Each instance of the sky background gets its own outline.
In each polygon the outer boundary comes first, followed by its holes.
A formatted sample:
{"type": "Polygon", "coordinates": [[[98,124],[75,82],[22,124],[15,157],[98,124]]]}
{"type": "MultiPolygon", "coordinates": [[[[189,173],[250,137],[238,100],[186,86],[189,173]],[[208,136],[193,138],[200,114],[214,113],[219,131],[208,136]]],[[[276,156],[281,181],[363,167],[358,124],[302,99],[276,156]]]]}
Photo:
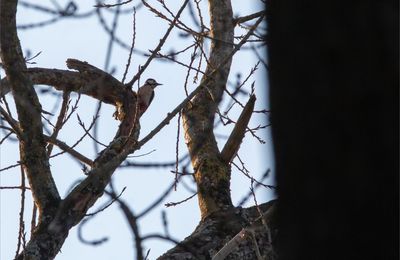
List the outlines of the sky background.
{"type": "MultiPolygon", "coordinates": [[[[99,24],[99,18],[95,15],[82,19],[66,18],[51,25],[29,29],[23,29],[24,25],[48,20],[54,17],[19,5],[16,23],[22,27],[18,32],[23,51],[27,55],[29,51],[32,55],[41,52],[28,67],[37,67],[67,69],[64,61],[68,58],[77,58],[108,71],[114,71],[114,77],[121,80],[128,55],[128,50],[114,43],[112,50],[107,63],[106,53],[109,43],[109,36],[99,24]]],[[[134,259],[132,236],[128,226],[116,203],[86,223],[83,229],[83,236],[90,241],[108,237],[108,241],[96,247],[83,244],[77,238],[77,226],[72,229],[56,259],[80,259],[91,257],[101,260],[112,259],[134,259]]],[[[180,240],[191,234],[200,220],[200,213],[197,204],[197,197],[175,207],[164,208],[163,203],[180,201],[191,195],[195,186],[190,176],[182,179],[176,192],[172,192],[160,205],[139,221],[141,235],[163,233],[161,213],[165,210],[171,237],[180,240]]],[[[144,73],[141,82],[150,77],[164,84],[157,89],[155,98],[151,106],[141,118],[141,138],[151,131],[168,113],[176,107],[185,96],[183,85],[186,75],[186,69],[175,63],[170,63],[156,59],[144,73]]],[[[123,168],[116,171],[113,178],[117,193],[126,188],[121,198],[130,205],[134,213],[140,213],[163,193],[173,181],[173,166],[159,169],[133,168],[123,168]]],[[[0,259],[13,259],[16,249],[18,230],[18,216],[20,208],[20,190],[0,190],[0,259]]],[[[267,142],[263,145],[248,132],[240,148],[239,154],[252,176],[259,179],[269,168],[272,174],[262,183],[274,185],[273,177],[274,169],[270,128],[257,133],[267,142]]],[[[134,155],[145,155],[127,159],[139,163],[174,161],[177,130],[177,118],[175,118],[162,131],[134,155]]],[[[136,49],[146,52],[150,49],[154,49],[168,28],[168,24],[143,7],[137,10],[136,19],[136,49]]],[[[83,179],[82,165],[67,155],[55,157],[51,161],[51,168],[60,194],[63,198],[77,181],[83,179]]],[[[259,60],[254,53],[244,48],[234,56],[229,79],[231,83],[236,82],[238,73],[242,73],[242,81],[259,60]]],[[[98,140],[107,145],[112,139],[118,126],[118,122],[112,118],[114,107],[103,103],[100,115],[98,129],[98,140]]],[[[254,80],[257,99],[255,110],[268,109],[268,83],[266,77],[266,68],[260,63],[259,68],[246,85],[247,90],[254,80]]],[[[231,190],[233,202],[236,206],[249,191],[250,180],[232,166],[231,190]]],[[[58,138],[71,145],[85,132],[79,125],[75,113],[61,131],[58,138]]],[[[0,147],[0,169],[13,164],[19,159],[17,143],[4,142],[0,147]]],[[[76,112],[88,127],[97,108],[97,102],[82,95],[76,112]]],[[[180,30],[174,29],[162,49],[163,54],[173,50],[180,50],[194,42],[191,37],[179,37],[180,30]]],[[[132,11],[120,17],[116,36],[130,46],[132,31],[132,11]]],[[[247,1],[237,0],[232,2],[235,16],[247,15],[264,9],[259,1],[247,1]]],[[[149,259],[154,259],[174,245],[170,243],[157,240],[146,240],[143,245],[147,249],[151,249],[149,259]]],[[[20,169],[17,167],[0,173],[0,186],[20,186],[20,169]]],[[[44,110],[57,114],[53,107],[61,100],[52,94],[39,95],[44,110]]],[[[96,154],[92,140],[88,138],[78,145],[76,149],[90,158],[95,158],[96,154]]],[[[226,138],[232,129],[230,125],[224,127],[220,125],[215,129],[220,149],[225,144],[226,138]]],[[[129,81],[136,72],[139,65],[143,65],[146,60],[142,55],[134,53],[128,77],[129,81]]],[[[26,230],[29,236],[32,202],[28,190],[24,215],[26,230]]],[[[274,191],[259,187],[256,192],[259,204],[274,198],[274,191]]],[[[78,14],[93,11],[94,2],[90,1],[77,2],[78,14]]],[[[254,114],[250,122],[250,126],[265,125],[268,121],[268,116],[261,114],[254,114]]],[[[40,1],[41,5],[54,9],[55,3],[62,7],[67,5],[68,1],[56,1],[40,1]]],[[[181,128],[179,147],[179,155],[184,155],[187,151],[181,128]]],[[[110,200],[104,195],[88,212],[93,212],[110,200]]],[[[165,1],[175,14],[179,8],[181,1],[165,1]]],[[[109,26],[112,22],[113,12],[103,8],[102,12],[109,26]]],[[[208,26],[207,2],[203,0],[200,4],[204,15],[205,22],[208,26]]],[[[186,9],[180,17],[190,25],[194,25],[186,9]]],[[[193,82],[194,73],[190,74],[188,88],[189,92],[195,89],[197,84],[193,82]]],[[[230,115],[236,120],[241,110],[240,106],[234,106],[230,115]]],[[[190,52],[182,54],[178,59],[187,64],[190,59],[190,52]]],[[[243,95],[238,97],[244,104],[249,96],[243,95]]],[[[226,96],[220,107],[224,108],[229,101],[226,96]]],[[[236,36],[245,33],[238,27],[235,32],[236,36]]],[[[254,201],[250,199],[244,206],[254,205],[254,201]]],[[[208,50],[210,45],[207,40],[203,49],[208,50]]],[[[77,95],[71,95],[72,103],[77,100],[77,95]]],[[[134,6],[131,4],[121,9],[127,10],[134,6]]],[[[7,101],[12,105],[11,96],[7,95],[7,101]]],[[[265,59],[266,51],[258,51],[265,59]]],[[[152,5],[157,6],[156,1],[149,1],[152,5]]],[[[4,71],[0,70],[0,76],[4,77],[4,71]]],[[[55,146],[53,154],[59,151],[55,146]]],[[[5,135],[1,131],[0,138],[5,135]]],[[[43,86],[36,90],[47,88],[43,86]]]]}

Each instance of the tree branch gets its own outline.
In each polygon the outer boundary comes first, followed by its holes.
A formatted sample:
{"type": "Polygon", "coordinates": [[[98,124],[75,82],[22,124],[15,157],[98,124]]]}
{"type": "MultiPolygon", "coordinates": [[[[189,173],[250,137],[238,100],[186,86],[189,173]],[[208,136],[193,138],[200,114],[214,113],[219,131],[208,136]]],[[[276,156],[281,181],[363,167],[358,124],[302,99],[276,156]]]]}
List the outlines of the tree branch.
{"type": "Polygon", "coordinates": [[[82,154],[78,152],[63,142],[50,136],[51,137],[44,135],[45,141],[50,144],[55,145],[61,149],[62,150],[68,153],[75,158],[84,163],[92,167],[94,166],[94,162],[82,154]]]}
{"type": "MultiPolygon", "coordinates": [[[[42,84],[51,86],[60,91],[74,92],[90,96],[105,103],[114,105],[123,102],[124,96],[128,95],[127,92],[132,91],[128,89],[120,82],[109,74],[85,62],[72,59],[68,59],[67,62],[69,68],[79,70],[84,73],[66,70],[39,68],[29,68],[25,70],[27,77],[36,85],[42,84]]],[[[6,95],[11,90],[8,76],[0,81],[0,95],[6,95]]]]}
{"type": "Polygon", "coordinates": [[[233,45],[233,33],[234,27],[232,21],[232,9],[230,0],[209,0],[210,20],[210,34],[213,38],[211,46],[209,61],[207,65],[206,72],[202,78],[201,83],[204,87],[191,101],[183,110],[183,125],[185,132],[185,137],[191,158],[198,190],[199,205],[202,219],[215,211],[232,207],[230,192],[230,170],[228,166],[221,158],[213,130],[215,113],[225,88],[231,65],[233,45]]]}
{"type": "Polygon", "coordinates": [[[45,143],[42,132],[41,114],[42,110],[37,96],[33,88],[32,83],[25,73],[27,69],[18,38],[16,28],[16,11],[17,1],[0,1],[0,26],[2,29],[0,32],[0,54],[7,77],[9,81],[9,85],[12,90],[14,98],[21,130],[22,134],[20,142],[21,146],[21,159],[25,167],[35,201],[38,206],[40,215],[39,221],[43,221],[53,214],[60,201],[60,197],[50,171],[48,158],[46,154],[45,143]]]}
{"type": "Polygon", "coordinates": [[[235,25],[246,22],[251,20],[265,15],[265,11],[259,11],[261,12],[254,13],[246,16],[238,17],[233,21],[235,25]]]}
{"type": "Polygon", "coordinates": [[[241,144],[243,139],[250,119],[254,108],[256,98],[253,93],[245,106],[236,124],[223,148],[221,152],[221,157],[226,163],[230,163],[235,156],[241,144]]]}

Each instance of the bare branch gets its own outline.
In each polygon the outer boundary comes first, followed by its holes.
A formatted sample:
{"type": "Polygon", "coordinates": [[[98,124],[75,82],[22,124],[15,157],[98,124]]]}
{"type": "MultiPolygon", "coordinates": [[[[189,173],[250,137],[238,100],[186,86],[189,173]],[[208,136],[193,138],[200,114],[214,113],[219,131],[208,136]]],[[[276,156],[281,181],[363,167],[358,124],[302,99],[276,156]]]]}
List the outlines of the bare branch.
{"type": "Polygon", "coordinates": [[[50,144],[55,145],[61,149],[62,150],[68,153],[80,161],[92,167],[94,166],[94,162],[85,156],[75,150],[74,149],[63,142],[54,138],[53,137],[44,135],[45,140],[50,144]]]}
{"type": "Polygon", "coordinates": [[[221,156],[226,163],[230,163],[235,156],[245,135],[246,130],[253,111],[256,98],[255,95],[252,95],[243,110],[237,122],[226,143],[221,152],[221,156]]]}
{"type": "Polygon", "coordinates": [[[143,253],[142,238],[139,231],[139,226],[137,222],[138,218],[124,201],[116,196],[112,183],[110,184],[112,192],[108,193],[111,197],[117,201],[125,217],[129,224],[135,240],[136,258],[136,259],[140,260],[144,259],[143,257],[143,253]]]}
{"type": "Polygon", "coordinates": [[[165,204],[166,207],[176,206],[185,202],[189,200],[198,194],[197,193],[197,192],[193,194],[187,198],[178,202],[170,202],[165,204]]]}
{"type": "Polygon", "coordinates": [[[176,160],[175,169],[176,172],[175,177],[175,185],[174,189],[176,192],[178,180],[178,173],[177,175],[179,164],[179,142],[180,132],[180,128],[181,112],[180,112],[178,116],[177,123],[178,121],[177,130],[176,147],[176,157],[175,162],[176,160]]]}
{"type": "Polygon", "coordinates": [[[11,165],[8,166],[0,169],[0,172],[8,170],[19,166],[23,163],[19,162],[18,163],[11,165]]]}
{"type": "Polygon", "coordinates": [[[261,11],[256,13],[255,13],[245,16],[239,17],[235,19],[233,20],[235,21],[233,21],[235,25],[246,22],[251,20],[265,15],[265,11],[261,11]]]}
{"type": "Polygon", "coordinates": [[[4,189],[4,190],[8,189],[12,189],[10,190],[15,189],[26,190],[30,190],[30,187],[22,186],[0,186],[0,189],[4,189]]]}
{"type": "Polygon", "coordinates": [[[25,73],[27,69],[18,38],[16,28],[16,11],[17,1],[0,1],[0,26],[2,29],[0,35],[0,53],[4,68],[12,90],[22,133],[21,152],[21,159],[24,163],[27,174],[35,201],[38,206],[41,220],[48,218],[48,214],[58,205],[60,198],[57,188],[51,174],[48,159],[46,155],[45,144],[42,132],[41,112],[42,110],[37,96],[33,88],[32,83],[25,73]]]}
{"type": "Polygon", "coordinates": [[[20,250],[21,242],[22,240],[23,249],[25,249],[25,243],[26,245],[25,236],[25,225],[24,221],[25,201],[25,190],[26,192],[25,183],[25,175],[23,167],[20,167],[21,179],[21,183],[20,187],[24,187],[22,188],[21,189],[21,206],[19,214],[19,224],[18,241],[15,258],[17,258],[18,255],[20,250]]]}
{"type": "Polygon", "coordinates": [[[12,118],[8,112],[1,107],[0,108],[0,112],[1,114],[7,122],[12,128],[12,130],[18,137],[22,139],[22,133],[19,124],[16,120],[12,118]]]}
{"type": "Polygon", "coordinates": [[[120,194],[113,196],[112,200],[106,205],[100,209],[92,213],[87,214],[84,216],[93,216],[103,211],[109,207],[117,200],[118,200],[126,189],[126,187],[124,187],[120,193],[120,194]]]}
{"type": "Polygon", "coordinates": [[[136,10],[134,7],[133,18],[133,27],[132,42],[131,47],[129,53],[128,62],[127,62],[125,70],[121,82],[124,83],[126,76],[128,72],[131,60],[133,50],[135,45],[136,33],[136,10]]]}
{"type": "Polygon", "coordinates": [[[110,8],[112,7],[124,5],[129,3],[133,1],[132,0],[128,0],[120,3],[111,4],[107,4],[103,3],[94,5],[94,7],[99,8],[110,8]]]}
{"type": "MultiPolygon", "coordinates": [[[[58,134],[62,127],[64,123],[64,119],[66,115],[68,108],[70,93],[68,92],[64,92],[63,95],[63,100],[62,105],[60,110],[59,115],[52,134],[50,137],[50,139],[56,139],[58,134]]],[[[52,145],[48,145],[47,148],[47,155],[50,156],[52,151],[53,147],[52,145]]]]}

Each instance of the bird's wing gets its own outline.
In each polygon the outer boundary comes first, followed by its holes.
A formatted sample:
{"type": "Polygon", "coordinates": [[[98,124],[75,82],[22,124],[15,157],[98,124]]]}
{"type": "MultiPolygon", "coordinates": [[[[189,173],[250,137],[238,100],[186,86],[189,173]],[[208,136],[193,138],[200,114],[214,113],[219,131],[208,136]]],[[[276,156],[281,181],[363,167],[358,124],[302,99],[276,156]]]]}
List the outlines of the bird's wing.
{"type": "Polygon", "coordinates": [[[154,98],[155,94],[154,91],[153,91],[150,97],[149,103],[148,105],[149,107],[151,103],[154,98]]]}

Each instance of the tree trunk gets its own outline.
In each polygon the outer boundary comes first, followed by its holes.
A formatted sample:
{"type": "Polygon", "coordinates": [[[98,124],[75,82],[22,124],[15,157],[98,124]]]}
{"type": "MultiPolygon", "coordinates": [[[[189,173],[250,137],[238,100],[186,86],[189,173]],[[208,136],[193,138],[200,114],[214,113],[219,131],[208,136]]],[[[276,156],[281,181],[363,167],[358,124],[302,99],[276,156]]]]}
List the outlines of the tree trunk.
{"type": "Polygon", "coordinates": [[[226,210],[232,207],[230,195],[230,169],[227,163],[222,160],[213,131],[215,114],[226,85],[231,65],[231,57],[229,57],[233,50],[233,35],[234,25],[230,0],[221,0],[223,1],[209,0],[210,20],[210,34],[213,38],[211,48],[209,60],[205,75],[200,82],[205,85],[200,93],[195,96],[183,111],[183,124],[185,131],[185,138],[191,158],[198,190],[199,205],[202,218],[203,219],[213,212],[221,210],[226,210]],[[216,73],[211,73],[216,69],[216,73]],[[220,63],[226,60],[224,64],[220,63]]]}
{"type": "Polygon", "coordinates": [[[394,77],[393,72],[398,72],[398,51],[393,48],[399,40],[390,36],[396,31],[393,26],[398,9],[386,2],[360,1],[270,1],[268,8],[270,75],[271,118],[275,150],[279,201],[278,214],[278,253],[282,259],[396,259],[398,243],[393,240],[398,229],[398,220],[394,206],[398,207],[398,194],[394,191],[398,183],[398,172],[394,171],[395,159],[399,157],[395,147],[398,142],[398,126],[395,125],[393,100],[398,94],[398,79],[394,77]]]}
{"type": "MultiPolygon", "coordinates": [[[[260,206],[261,212],[269,212],[261,222],[259,211],[254,207],[248,209],[234,208],[232,204],[230,193],[230,162],[240,142],[232,149],[227,147],[238,142],[231,141],[239,136],[243,138],[242,134],[232,134],[235,138],[231,137],[229,143],[223,151],[230,151],[223,154],[219,151],[213,130],[216,111],[227,83],[231,62],[232,55],[237,49],[233,48],[233,37],[234,23],[230,0],[209,0],[209,8],[211,20],[210,34],[212,42],[209,60],[205,75],[200,83],[205,85],[201,92],[194,97],[183,110],[183,118],[186,143],[188,147],[198,189],[199,206],[202,219],[195,231],[182,242],[158,259],[210,259],[214,257],[218,259],[256,259],[260,257],[264,259],[272,259],[274,254],[271,244],[276,231],[273,221],[274,212],[273,201],[260,206]],[[229,243],[247,232],[255,235],[245,235],[235,243],[229,243]],[[254,222],[254,227],[250,224],[254,222]],[[249,228],[242,231],[245,227],[249,228]]],[[[251,115],[254,105],[255,99],[253,95],[244,111],[249,110],[251,115]]],[[[243,112],[241,117],[245,123],[243,130],[245,130],[250,116],[243,112]]],[[[236,127],[238,133],[240,128],[236,127]]]]}

